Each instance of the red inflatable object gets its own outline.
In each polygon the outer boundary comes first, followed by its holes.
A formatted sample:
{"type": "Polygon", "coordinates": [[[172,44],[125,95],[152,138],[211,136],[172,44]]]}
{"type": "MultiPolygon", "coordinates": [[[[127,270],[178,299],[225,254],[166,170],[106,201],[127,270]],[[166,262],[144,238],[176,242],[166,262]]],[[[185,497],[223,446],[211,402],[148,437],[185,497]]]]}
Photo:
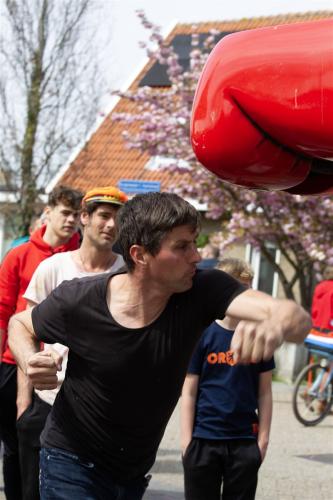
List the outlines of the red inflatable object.
{"type": "Polygon", "coordinates": [[[194,100],[191,124],[191,138],[194,151],[199,161],[208,169],[225,181],[250,188],[284,190],[297,194],[316,194],[333,192],[333,19],[303,23],[277,26],[234,33],[222,39],[210,54],[199,81],[194,100]]]}

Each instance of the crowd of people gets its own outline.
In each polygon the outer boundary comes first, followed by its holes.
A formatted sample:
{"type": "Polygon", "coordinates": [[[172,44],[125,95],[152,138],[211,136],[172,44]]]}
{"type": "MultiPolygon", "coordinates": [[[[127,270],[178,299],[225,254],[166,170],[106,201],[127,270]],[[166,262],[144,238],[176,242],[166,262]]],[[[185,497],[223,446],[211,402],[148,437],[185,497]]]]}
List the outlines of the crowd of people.
{"type": "Polygon", "coordinates": [[[293,301],[275,299],[251,288],[252,272],[244,262],[221,262],[218,269],[198,269],[201,258],[196,246],[201,218],[193,206],[177,195],[168,193],[149,193],[128,199],[124,193],[111,186],[91,189],[85,194],[60,185],[52,191],[43,215],[45,223],[31,234],[29,241],[9,250],[0,267],[0,328],[2,352],[0,371],[0,430],[4,448],[3,471],[6,498],[10,500],[107,499],[140,500],[149,484],[149,473],[169,419],[182,393],[182,456],[187,500],[214,500],[220,497],[221,483],[226,498],[250,499],[255,497],[258,470],[267,449],[272,409],[271,384],[274,351],[285,340],[301,343],[311,326],[309,315],[293,301]]]}

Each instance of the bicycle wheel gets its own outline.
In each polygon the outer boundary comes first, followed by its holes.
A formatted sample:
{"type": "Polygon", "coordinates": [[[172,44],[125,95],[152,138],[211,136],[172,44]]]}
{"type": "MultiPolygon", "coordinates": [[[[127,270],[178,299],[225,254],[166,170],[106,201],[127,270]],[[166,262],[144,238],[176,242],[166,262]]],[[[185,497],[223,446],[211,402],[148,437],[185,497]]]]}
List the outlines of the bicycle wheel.
{"type": "Polygon", "coordinates": [[[313,426],[322,421],[329,412],[333,402],[333,384],[331,379],[323,394],[320,390],[321,384],[328,372],[328,368],[320,363],[316,363],[307,366],[301,371],[296,380],[292,398],[293,409],[295,416],[299,422],[306,426],[313,426]]]}

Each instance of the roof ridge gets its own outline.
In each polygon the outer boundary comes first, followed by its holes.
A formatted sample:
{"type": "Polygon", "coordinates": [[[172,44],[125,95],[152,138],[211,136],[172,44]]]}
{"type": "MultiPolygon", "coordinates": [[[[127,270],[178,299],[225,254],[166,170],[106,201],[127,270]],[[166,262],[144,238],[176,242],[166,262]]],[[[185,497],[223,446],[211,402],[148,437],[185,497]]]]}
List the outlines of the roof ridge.
{"type": "Polygon", "coordinates": [[[187,22],[177,23],[177,27],[185,26],[190,27],[197,25],[214,24],[230,24],[242,22],[250,22],[252,23],[258,21],[275,20],[278,18],[289,18],[287,19],[303,18],[308,19],[310,15],[315,17],[319,16],[323,16],[327,17],[332,16],[333,19],[333,10],[319,10],[317,11],[311,11],[291,13],[282,12],[278,14],[263,16],[248,17],[244,17],[229,19],[213,19],[209,21],[187,22]]]}

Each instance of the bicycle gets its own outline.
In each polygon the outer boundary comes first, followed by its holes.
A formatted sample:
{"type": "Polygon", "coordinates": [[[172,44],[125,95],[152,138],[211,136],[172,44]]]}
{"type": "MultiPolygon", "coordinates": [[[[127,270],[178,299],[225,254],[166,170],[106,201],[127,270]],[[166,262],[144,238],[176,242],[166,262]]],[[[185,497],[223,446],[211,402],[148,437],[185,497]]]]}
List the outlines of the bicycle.
{"type": "Polygon", "coordinates": [[[329,413],[333,404],[333,352],[332,354],[324,350],[316,349],[308,346],[310,354],[310,363],[304,367],[296,379],[293,394],[292,403],[295,416],[299,422],[306,426],[312,426],[316,425],[324,419],[329,413]],[[313,360],[315,357],[319,357],[318,361],[313,360]]]}

